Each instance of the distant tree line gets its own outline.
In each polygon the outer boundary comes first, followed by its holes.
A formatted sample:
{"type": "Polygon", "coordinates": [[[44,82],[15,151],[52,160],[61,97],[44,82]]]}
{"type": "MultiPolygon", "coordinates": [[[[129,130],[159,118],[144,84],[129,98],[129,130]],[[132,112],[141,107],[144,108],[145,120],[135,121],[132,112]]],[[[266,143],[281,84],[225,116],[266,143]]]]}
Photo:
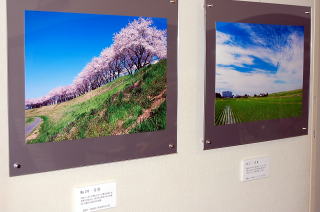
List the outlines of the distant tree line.
{"type": "Polygon", "coordinates": [[[71,85],[55,88],[43,97],[31,99],[26,99],[25,104],[26,109],[38,108],[44,106],[56,104],[71,100],[75,98],[98,88],[110,82],[123,75],[132,74],[136,71],[148,65],[157,60],[163,59],[167,57],[167,34],[166,30],[159,30],[152,26],[153,23],[151,19],[139,18],[130,23],[113,36],[113,44],[109,47],[103,50],[98,57],[94,57],[75,78],[71,85]]]}
{"type": "MultiPolygon", "coordinates": [[[[251,96],[247,94],[241,95],[235,95],[235,96],[231,94],[232,95],[226,96],[222,95],[219,93],[215,93],[216,98],[248,98],[251,96]]],[[[269,94],[267,93],[262,93],[258,94],[254,94],[253,97],[268,97],[269,94]]]]}

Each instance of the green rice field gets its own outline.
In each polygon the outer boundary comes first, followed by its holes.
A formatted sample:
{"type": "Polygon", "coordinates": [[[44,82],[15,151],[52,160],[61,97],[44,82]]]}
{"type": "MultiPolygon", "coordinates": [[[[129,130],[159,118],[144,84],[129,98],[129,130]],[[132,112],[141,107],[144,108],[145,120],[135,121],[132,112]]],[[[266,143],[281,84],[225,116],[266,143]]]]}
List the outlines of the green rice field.
{"type": "Polygon", "coordinates": [[[289,91],[270,94],[266,97],[259,97],[237,98],[217,98],[215,108],[215,125],[222,125],[238,123],[257,121],[262,120],[268,120],[284,118],[297,117],[301,115],[302,107],[302,90],[302,89],[289,91]]]}

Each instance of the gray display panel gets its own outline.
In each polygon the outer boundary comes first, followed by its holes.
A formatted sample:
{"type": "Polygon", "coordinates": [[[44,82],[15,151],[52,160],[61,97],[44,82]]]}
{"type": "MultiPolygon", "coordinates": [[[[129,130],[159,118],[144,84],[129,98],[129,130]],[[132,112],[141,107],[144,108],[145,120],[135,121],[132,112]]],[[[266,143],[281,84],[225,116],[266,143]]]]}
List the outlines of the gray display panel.
{"type": "Polygon", "coordinates": [[[167,154],[176,153],[177,97],[177,1],[122,0],[116,1],[92,0],[8,0],[7,4],[8,18],[8,81],[9,111],[10,176],[14,176],[70,168],[167,154]],[[133,43],[135,34],[139,35],[147,47],[137,55],[129,54],[129,46],[125,42],[133,43]],[[105,62],[109,56],[113,54],[112,61],[105,62]],[[70,46],[75,48],[70,50],[70,46]]]}
{"type": "Polygon", "coordinates": [[[218,148],[265,141],[302,135],[306,135],[308,131],[308,113],[309,91],[310,61],[310,7],[292,6],[286,5],[223,0],[212,1],[208,0],[206,4],[206,43],[205,114],[204,149],[218,148]]]}

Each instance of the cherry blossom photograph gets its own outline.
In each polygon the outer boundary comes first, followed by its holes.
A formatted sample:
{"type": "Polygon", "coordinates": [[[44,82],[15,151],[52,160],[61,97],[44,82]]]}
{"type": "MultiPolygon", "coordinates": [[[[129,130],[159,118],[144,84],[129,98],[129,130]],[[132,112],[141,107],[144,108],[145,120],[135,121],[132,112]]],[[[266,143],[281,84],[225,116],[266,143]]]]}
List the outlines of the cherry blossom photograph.
{"type": "Polygon", "coordinates": [[[281,119],[301,116],[302,109],[304,50],[304,26],[298,26],[262,24],[217,22],[216,25],[216,54],[215,121],[215,125],[223,125],[264,120],[268,120],[281,119]]]}
{"type": "Polygon", "coordinates": [[[52,142],[109,136],[158,131],[166,129],[167,121],[167,103],[166,99],[167,87],[167,19],[163,18],[73,13],[37,11],[25,10],[25,129],[25,140],[27,144],[52,142]]]}

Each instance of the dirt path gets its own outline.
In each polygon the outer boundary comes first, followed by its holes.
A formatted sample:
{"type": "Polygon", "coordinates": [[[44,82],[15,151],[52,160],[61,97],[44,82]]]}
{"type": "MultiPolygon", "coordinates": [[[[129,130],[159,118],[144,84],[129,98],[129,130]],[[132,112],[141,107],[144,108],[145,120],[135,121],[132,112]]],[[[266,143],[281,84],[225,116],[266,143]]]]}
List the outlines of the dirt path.
{"type": "Polygon", "coordinates": [[[35,117],[34,121],[33,122],[26,125],[25,128],[25,135],[26,137],[31,134],[33,130],[39,126],[42,122],[42,119],[39,117],[35,117]]]}
{"type": "MultiPolygon", "coordinates": [[[[153,102],[149,109],[144,110],[142,114],[137,118],[136,122],[131,125],[131,126],[124,130],[123,129],[117,130],[114,133],[114,135],[130,134],[128,133],[139,124],[141,123],[150,117],[152,113],[152,111],[160,107],[160,106],[166,99],[165,95],[167,89],[164,89],[159,95],[152,98],[153,102]]],[[[122,126],[122,123],[119,125],[122,126]]]]}
{"type": "Polygon", "coordinates": [[[222,118],[222,124],[224,125],[229,124],[233,124],[237,123],[236,119],[232,110],[230,106],[226,106],[223,111],[222,114],[221,120],[222,118]]]}

